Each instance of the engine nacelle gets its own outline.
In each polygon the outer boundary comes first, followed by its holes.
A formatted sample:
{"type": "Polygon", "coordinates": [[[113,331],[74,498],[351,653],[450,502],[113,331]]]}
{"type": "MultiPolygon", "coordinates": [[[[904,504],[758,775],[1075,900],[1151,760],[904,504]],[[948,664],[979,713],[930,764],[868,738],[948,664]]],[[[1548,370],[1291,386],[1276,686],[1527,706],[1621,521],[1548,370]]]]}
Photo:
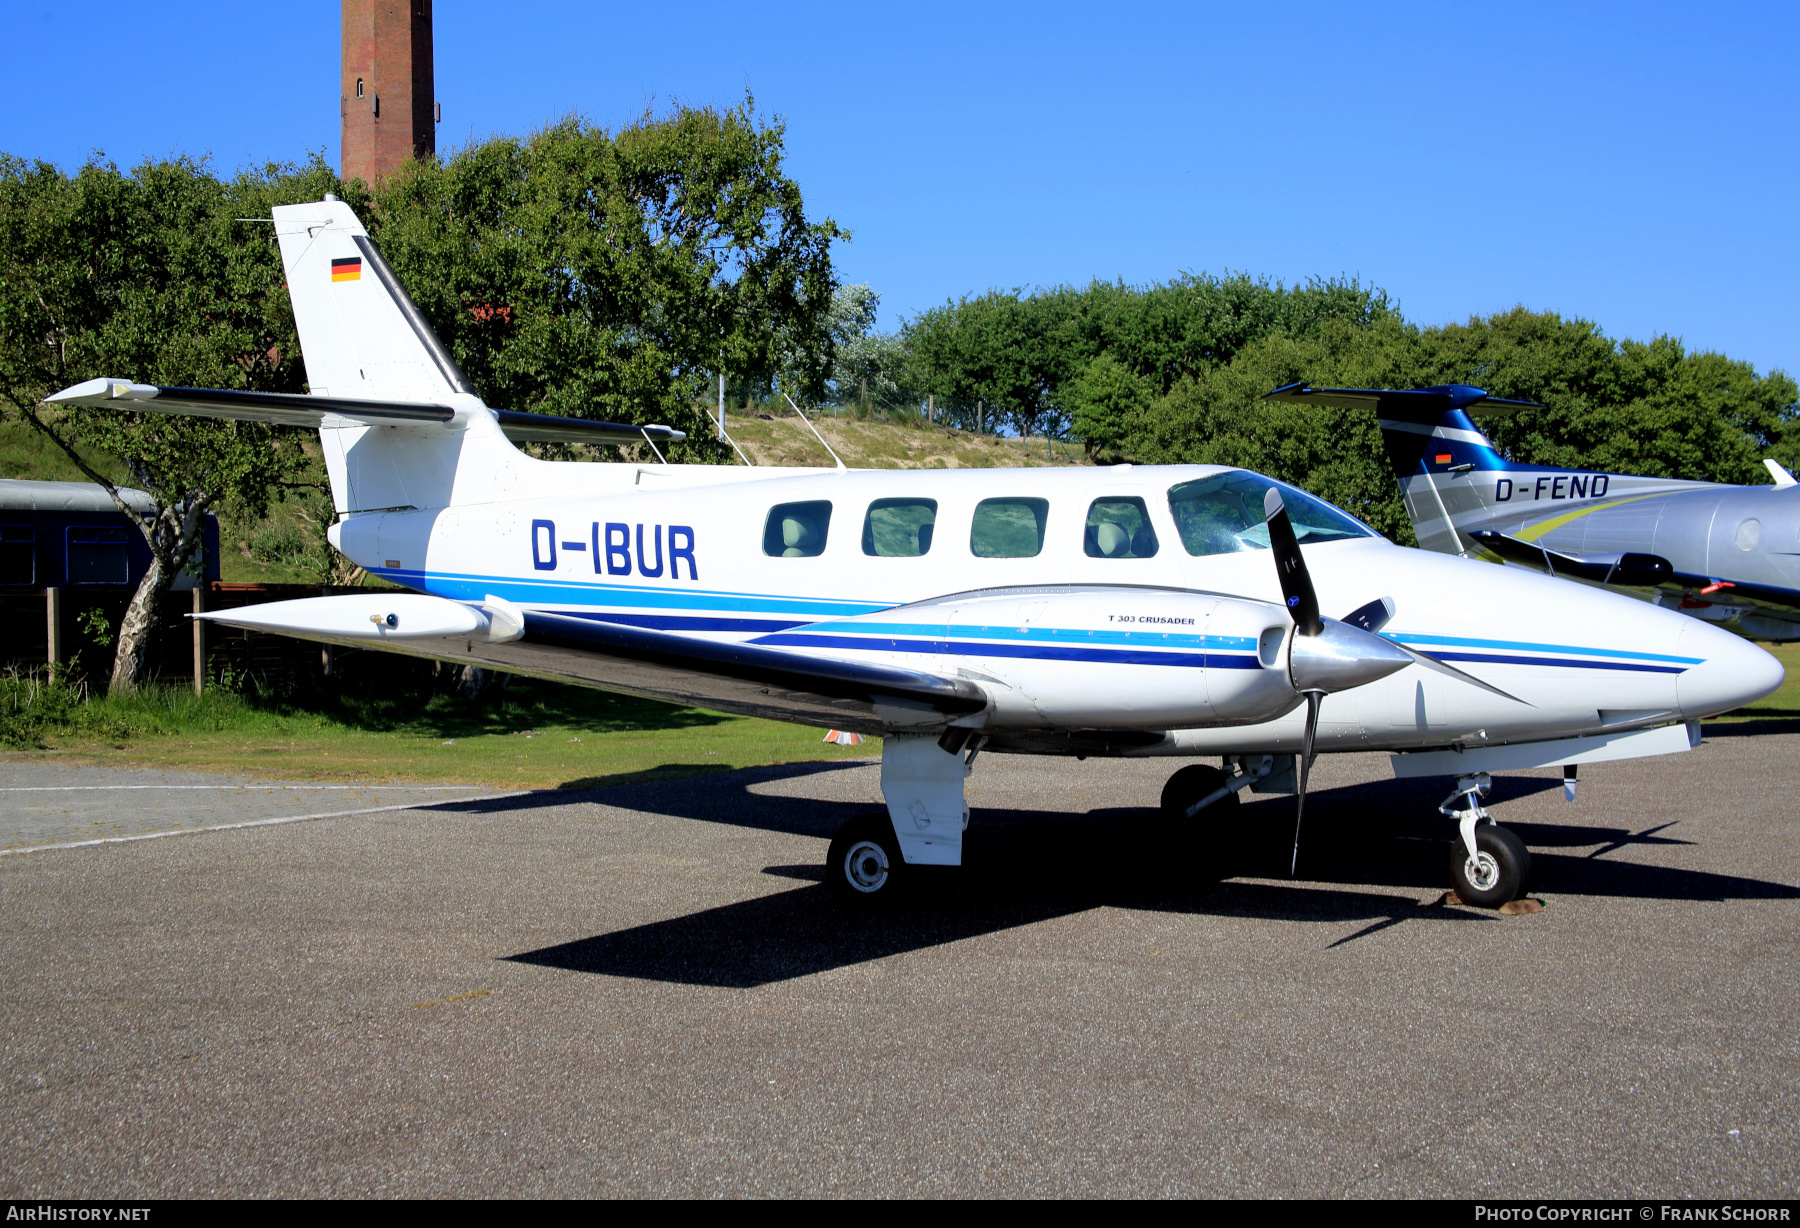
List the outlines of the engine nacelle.
{"type": "Polygon", "coordinates": [[[983,685],[996,701],[987,725],[1000,728],[1093,727],[1187,728],[1260,723],[1283,714],[1300,701],[1289,677],[1284,647],[1292,625],[1284,609],[1271,603],[1176,590],[1103,586],[1061,586],[975,592],[806,627],[807,633],[828,632],[835,641],[831,649],[867,659],[866,654],[925,672],[957,674],[983,685]]]}

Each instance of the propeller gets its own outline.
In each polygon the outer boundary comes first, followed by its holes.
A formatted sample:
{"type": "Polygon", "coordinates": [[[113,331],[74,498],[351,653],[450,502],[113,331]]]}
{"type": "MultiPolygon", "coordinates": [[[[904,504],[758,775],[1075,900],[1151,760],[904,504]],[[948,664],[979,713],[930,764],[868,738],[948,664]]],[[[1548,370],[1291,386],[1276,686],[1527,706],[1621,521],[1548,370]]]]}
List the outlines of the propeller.
{"type": "Polygon", "coordinates": [[[1384,597],[1358,608],[1341,621],[1320,617],[1318,600],[1279,489],[1271,487],[1264,496],[1269,538],[1285,603],[1296,628],[1289,648],[1289,673],[1293,685],[1306,701],[1307,710],[1297,774],[1297,805],[1290,877],[1297,873],[1297,858],[1310,766],[1313,758],[1319,714],[1324,695],[1374,682],[1414,663],[1516,702],[1525,702],[1467,673],[1377,634],[1395,614],[1393,599],[1384,597]]]}

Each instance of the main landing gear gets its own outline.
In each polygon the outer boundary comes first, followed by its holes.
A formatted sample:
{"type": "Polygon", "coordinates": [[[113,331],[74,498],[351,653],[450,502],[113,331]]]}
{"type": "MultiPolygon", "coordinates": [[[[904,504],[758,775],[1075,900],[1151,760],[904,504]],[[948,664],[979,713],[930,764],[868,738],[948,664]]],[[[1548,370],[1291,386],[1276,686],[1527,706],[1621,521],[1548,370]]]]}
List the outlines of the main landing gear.
{"type": "Polygon", "coordinates": [[[1485,772],[1458,778],[1455,788],[1439,807],[1441,813],[1458,821],[1459,839],[1452,843],[1450,865],[1455,893],[1467,904],[1496,909],[1520,896],[1532,870],[1530,854],[1523,841],[1509,830],[1496,824],[1479,800],[1491,786],[1491,779],[1485,772]],[[1459,810],[1453,805],[1460,799],[1465,803],[1459,810]]]}
{"type": "MultiPolygon", "coordinates": [[[[1521,896],[1531,874],[1531,855],[1521,838],[1496,823],[1480,801],[1492,785],[1487,773],[1459,777],[1455,788],[1438,809],[1458,824],[1458,837],[1451,845],[1451,878],[1457,897],[1472,906],[1497,908],[1521,896]]],[[[1163,788],[1160,810],[1163,823],[1177,831],[1198,835],[1203,827],[1195,818],[1207,811],[1206,825],[1233,817],[1241,789],[1268,779],[1263,788],[1291,789],[1291,782],[1275,778],[1276,756],[1234,756],[1227,760],[1227,770],[1200,764],[1185,766],[1173,774],[1163,788]]]]}
{"type": "Polygon", "coordinates": [[[826,872],[827,886],[844,905],[857,910],[876,909],[897,900],[908,887],[916,865],[960,866],[963,836],[970,817],[963,786],[987,737],[973,730],[955,729],[941,737],[890,732],[883,739],[881,786],[887,812],[860,815],[845,824],[830,843],[826,872]]]}

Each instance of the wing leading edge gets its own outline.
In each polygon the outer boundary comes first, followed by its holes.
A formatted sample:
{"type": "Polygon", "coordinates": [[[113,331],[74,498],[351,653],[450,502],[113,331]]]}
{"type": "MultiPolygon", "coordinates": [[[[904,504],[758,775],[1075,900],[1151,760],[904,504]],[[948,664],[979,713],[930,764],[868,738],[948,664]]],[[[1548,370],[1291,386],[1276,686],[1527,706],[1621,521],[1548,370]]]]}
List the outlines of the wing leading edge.
{"type": "Polygon", "coordinates": [[[871,733],[898,727],[938,728],[988,710],[990,698],[977,683],[905,669],[807,654],[772,646],[715,641],[572,615],[526,611],[492,598],[480,609],[444,598],[370,590],[367,594],[277,602],[199,615],[205,620],[239,628],[474,665],[685,705],[871,733]]]}

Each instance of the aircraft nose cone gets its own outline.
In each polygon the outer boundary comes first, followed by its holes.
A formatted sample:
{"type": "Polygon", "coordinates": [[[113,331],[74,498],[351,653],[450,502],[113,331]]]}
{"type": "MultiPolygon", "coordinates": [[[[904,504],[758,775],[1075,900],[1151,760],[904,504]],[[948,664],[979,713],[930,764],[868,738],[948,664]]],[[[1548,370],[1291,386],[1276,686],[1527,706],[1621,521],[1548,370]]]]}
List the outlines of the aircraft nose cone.
{"type": "Polygon", "coordinates": [[[1785,679],[1785,669],[1774,656],[1747,640],[1697,620],[1689,619],[1679,635],[1677,653],[1683,657],[1703,659],[1700,664],[1689,667],[1676,678],[1677,698],[1682,714],[1690,718],[1716,715],[1758,700],[1779,688],[1785,679]]]}
{"type": "Polygon", "coordinates": [[[1334,693],[1376,681],[1410,665],[1413,659],[1405,652],[1381,637],[1333,619],[1323,619],[1323,630],[1316,636],[1293,635],[1289,663],[1291,678],[1297,690],[1317,690],[1334,693]]]}

